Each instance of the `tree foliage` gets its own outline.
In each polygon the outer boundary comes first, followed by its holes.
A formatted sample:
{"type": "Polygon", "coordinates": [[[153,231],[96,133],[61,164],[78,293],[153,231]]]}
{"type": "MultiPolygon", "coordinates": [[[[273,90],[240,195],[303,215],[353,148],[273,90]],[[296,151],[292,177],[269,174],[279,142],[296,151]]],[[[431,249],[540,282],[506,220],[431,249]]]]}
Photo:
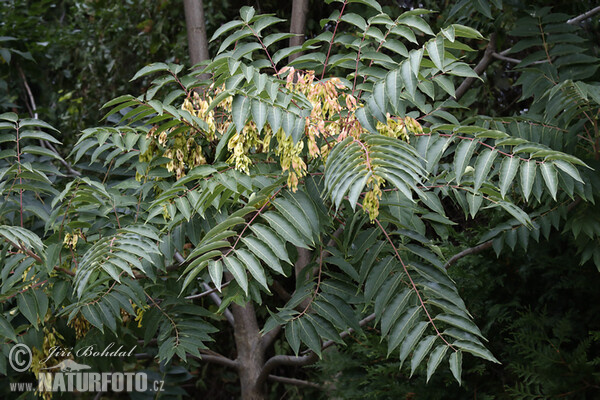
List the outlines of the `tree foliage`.
{"type": "MultiPolygon", "coordinates": [[[[104,104],[106,125],[83,130],[66,161],[42,142],[60,145],[50,124],[9,112],[1,115],[0,222],[3,314],[0,323],[3,342],[0,372],[9,373],[5,361],[12,342],[26,342],[36,349],[35,360],[45,359],[51,343],[71,344],[96,335],[134,342],[140,339],[151,355],[170,368],[191,358],[210,358],[209,345],[216,340],[231,307],[261,310],[251,316],[260,323],[264,344],[282,328],[294,362],[313,362],[328,348],[374,320],[388,353],[413,374],[421,367],[428,381],[443,364],[460,385],[464,353],[498,364],[459,291],[440,246],[465,217],[491,225],[477,240],[489,244],[499,253],[547,236],[553,226],[571,232],[584,262],[591,258],[600,266],[595,213],[597,140],[600,88],[594,81],[598,58],[579,56],[585,42],[567,16],[540,9],[510,33],[519,39],[509,52],[530,52],[517,65],[523,101],[529,99],[530,107],[519,116],[495,117],[473,114],[463,117],[461,84],[480,75],[465,60],[485,38],[478,30],[455,22],[437,28],[426,21],[431,11],[416,8],[391,18],[375,0],[338,1],[339,9],[321,23],[334,27],[297,46],[285,47],[290,35],[272,30],[284,20],[243,6],[239,18],[222,25],[211,37],[218,46],[216,57],[191,71],[175,63],[153,63],[139,70],[132,79],[153,79],[143,95],[122,95],[104,104]],[[212,293],[219,293],[218,308],[210,308],[205,300],[212,293]],[[575,215],[567,211],[582,202],[575,215]],[[302,52],[288,65],[288,56],[302,52]]],[[[254,384],[260,388],[279,359],[277,355],[262,364],[254,384]]],[[[219,356],[221,364],[245,367],[242,360],[219,356]]]]}

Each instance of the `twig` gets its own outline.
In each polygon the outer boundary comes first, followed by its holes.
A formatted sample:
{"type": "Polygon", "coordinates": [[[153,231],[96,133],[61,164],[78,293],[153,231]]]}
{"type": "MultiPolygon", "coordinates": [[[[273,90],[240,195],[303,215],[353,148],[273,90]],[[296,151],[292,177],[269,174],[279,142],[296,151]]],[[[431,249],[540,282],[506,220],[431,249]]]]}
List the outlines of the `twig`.
{"type": "MultiPolygon", "coordinates": [[[[481,252],[491,247],[493,242],[493,239],[473,247],[464,250],[458,253],[452,257],[448,261],[444,266],[445,269],[447,269],[457,261],[461,258],[471,254],[476,254],[481,252]]],[[[569,212],[580,203],[582,199],[578,197],[567,206],[567,212],[569,212]]],[[[543,216],[544,214],[540,215],[543,216]]]]}
{"type": "Polygon", "coordinates": [[[566,24],[576,24],[590,17],[595,14],[600,13],[600,6],[598,6],[578,16],[568,20],[566,24]]]}
{"type": "MultiPolygon", "coordinates": [[[[275,355],[266,361],[256,382],[256,386],[262,385],[268,377],[270,372],[275,368],[282,365],[293,366],[302,366],[315,363],[318,359],[317,354],[309,350],[304,356],[275,355]]],[[[359,321],[359,326],[363,326],[367,324],[375,318],[375,314],[374,313],[359,321]]],[[[345,338],[355,331],[352,328],[340,333],[340,337],[345,338]]],[[[336,343],[332,341],[326,341],[322,346],[323,350],[336,343]]]]}
{"type": "Polygon", "coordinates": [[[468,255],[472,254],[476,254],[481,252],[491,247],[493,243],[493,239],[488,241],[481,244],[464,250],[456,254],[448,260],[448,261],[444,266],[445,269],[447,269],[457,261],[462,258],[468,255]]]}
{"type": "Polygon", "coordinates": [[[268,375],[268,379],[272,381],[298,386],[309,387],[324,390],[324,387],[318,384],[308,381],[285,377],[273,375],[268,375]]]}
{"type": "MultiPolygon", "coordinates": [[[[483,56],[479,63],[475,66],[474,71],[477,75],[481,75],[489,65],[492,61],[496,43],[496,36],[494,32],[490,37],[490,40],[486,48],[483,56]]],[[[470,77],[465,79],[457,89],[456,88],[454,99],[459,100],[467,91],[472,85],[475,81],[476,78],[470,77]]]]}
{"type": "MultiPolygon", "coordinates": [[[[207,288],[207,290],[198,294],[192,295],[185,297],[185,299],[190,300],[191,300],[207,296],[212,294],[219,290],[218,288],[210,288],[208,285],[204,288],[207,288]]],[[[231,283],[228,281],[221,285],[221,288],[228,286],[231,283]]]]}
{"type": "Polygon", "coordinates": [[[521,61],[521,60],[505,56],[499,53],[493,51],[492,56],[497,59],[515,64],[519,64],[521,61]]]}
{"type": "MultiPolygon", "coordinates": [[[[190,300],[203,297],[208,295],[215,304],[220,307],[222,302],[221,298],[214,292],[219,289],[211,289],[206,283],[202,283],[206,291],[199,294],[188,296],[184,299],[190,300]]],[[[229,309],[225,309],[224,314],[229,323],[234,327],[234,319],[233,315],[229,309]]],[[[177,251],[175,251],[174,257],[177,262],[181,265],[185,262],[185,258],[177,251]]],[[[230,283],[226,281],[226,283],[220,287],[224,287],[230,283]]]]}

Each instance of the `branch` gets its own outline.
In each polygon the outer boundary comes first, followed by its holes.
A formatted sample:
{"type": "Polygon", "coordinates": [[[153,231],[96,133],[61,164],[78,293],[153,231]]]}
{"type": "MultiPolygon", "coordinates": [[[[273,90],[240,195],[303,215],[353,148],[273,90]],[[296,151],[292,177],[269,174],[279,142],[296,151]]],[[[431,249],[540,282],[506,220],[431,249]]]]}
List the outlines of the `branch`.
{"type": "MultiPolygon", "coordinates": [[[[206,354],[207,350],[200,350],[200,353],[202,353],[201,358],[188,353],[185,353],[187,357],[199,360],[213,363],[236,369],[238,366],[237,360],[232,360],[228,358],[217,353],[209,352],[212,354],[206,354]]],[[[134,355],[137,359],[149,359],[155,357],[148,353],[138,353],[134,355]]]]}
{"type": "MultiPolygon", "coordinates": [[[[466,249],[458,253],[452,257],[448,261],[444,266],[445,269],[447,269],[457,261],[461,258],[471,254],[476,254],[481,252],[491,247],[493,242],[493,239],[479,245],[466,249]]],[[[567,212],[571,211],[575,207],[581,202],[581,198],[577,197],[576,199],[567,206],[567,212]]]]}
{"type": "MultiPolygon", "coordinates": [[[[222,302],[219,296],[214,292],[218,289],[212,289],[205,283],[203,283],[203,287],[204,287],[206,291],[199,294],[185,297],[188,299],[193,299],[202,297],[208,295],[215,304],[220,307],[222,302]]],[[[225,309],[224,314],[229,323],[234,327],[234,318],[231,312],[227,309],[225,309]]],[[[174,256],[175,260],[181,265],[185,263],[184,257],[177,251],[175,251],[174,256]]],[[[230,283],[228,282],[224,285],[222,287],[230,283]]]]}
{"type": "Polygon", "coordinates": [[[515,64],[519,64],[522,60],[517,59],[505,56],[504,55],[500,53],[495,52],[491,54],[493,55],[492,56],[497,59],[515,64]]]}
{"type": "MultiPolygon", "coordinates": [[[[207,290],[198,294],[192,295],[185,297],[185,299],[190,300],[191,300],[207,296],[212,294],[220,290],[217,288],[212,288],[212,289],[207,285],[204,287],[208,289],[207,290]]],[[[229,281],[224,283],[221,286],[221,288],[228,286],[231,282],[229,281]]]]}
{"type": "MultiPolygon", "coordinates": [[[[270,372],[275,368],[282,365],[291,366],[303,366],[315,363],[318,359],[317,354],[312,351],[308,350],[305,355],[301,356],[277,355],[273,356],[265,363],[257,380],[256,386],[262,385],[269,375],[270,372]]],[[[374,319],[376,318],[374,313],[359,321],[359,325],[362,327],[374,319]]],[[[355,331],[351,328],[339,334],[342,339],[348,336],[355,331]]],[[[336,343],[330,340],[323,343],[322,350],[324,350],[336,343]]]]}
{"type": "Polygon", "coordinates": [[[594,15],[595,14],[600,13],[600,6],[598,6],[578,16],[568,20],[566,24],[576,24],[594,15]]]}
{"type": "MultiPolygon", "coordinates": [[[[492,61],[495,50],[496,40],[496,36],[494,32],[490,37],[490,40],[485,50],[484,55],[474,69],[474,70],[478,75],[482,74],[492,61]]],[[[454,99],[459,100],[467,91],[472,85],[475,81],[476,78],[470,77],[465,79],[457,89],[456,88],[454,99]]]]}
{"type": "MultiPolygon", "coordinates": [[[[207,288],[208,295],[213,302],[219,307],[221,306],[222,302],[221,298],[219,296],[215,291],[217,289],[211,289],[209,285],[203,282],[203,286],[206,290],[207,288]]],[[[227,308],[226,307],[223,313],[227,320],[233,328],[234,324],[234,319],[233,315],[229,309],[227,308]]]]}
{"type": "Polygon", "coordinates": [[[474,247],[469,248],[462,251],[456,254],[452,257],[448,261],[444,266],[445,269],[447,269],[457,261],[462,258],[468,255],[472,254],[476,254],[481,252],[491,247],[492,247],[493,240],[488,241],[474,247]]]}
{"type": "Polygon", "coordinates": [[[199,360],[208,362],[222,365],[230,368],[234,368],[234,369],[238,368],[238,364],[237,360],[232,360],[226,357],[220,355],[206,354],[202,354],[200,358],[187,353],[187,356],[199,360]]]}
{"type": "Polygon", "coordinates": [[[268,379],[272,381],[299,386],[315,388],[317,389],[324,390],[324,387],[318,384],[311,382],[308,381],[291,378],[278,376],[274,375],[268,375],[268,379]]]}
{"type": "Polygon", "coordinates": [[[277,325],[277,326],[268,332],[264,334],[261,340],[261,347],[264,353],[265,350],[266,351],[273,342],[276,339],[279,334],[281,330],[281,325],[277,325]]]}

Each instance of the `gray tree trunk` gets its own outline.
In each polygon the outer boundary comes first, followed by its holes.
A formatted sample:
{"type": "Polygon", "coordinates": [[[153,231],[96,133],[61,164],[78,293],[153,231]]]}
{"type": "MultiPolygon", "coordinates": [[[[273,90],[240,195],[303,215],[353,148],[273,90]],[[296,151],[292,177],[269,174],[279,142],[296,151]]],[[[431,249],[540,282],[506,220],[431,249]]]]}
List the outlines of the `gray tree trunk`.
{"type": "Polygon", "coordinates": [[[184,10],[186,22],[189,52],[192,65],[194,65],[202,61],[209,59],[208,45],[204,12],[203,4],[203,0],[184,0],[184,10]]]}
{"type": "MultiPolygon", "coordinates": [[[[304,41],[305,27],[308,13],[309,5],[309,0],[293,0],[292,7],[292,11],[290,25],[290,32],[299,35],[290,38],[290,46],[294,46],[301,45],[304,41]]],[[[289,62],[302,55],[302,53],[297,53],[289,56],[289,62]]]]}
{"type": "Polygon", "coordinates": [[[254,308],[251,301],[243,307],[233,303],[231,309],[234,317],[235,325],[234,334],[237,352],[238,370],[240,380],[242,396],[242,400],[262,400],[266,398],[262,384],[256,384],[264,364],[264,351],[261,345],[261,337],[254,308]]]}

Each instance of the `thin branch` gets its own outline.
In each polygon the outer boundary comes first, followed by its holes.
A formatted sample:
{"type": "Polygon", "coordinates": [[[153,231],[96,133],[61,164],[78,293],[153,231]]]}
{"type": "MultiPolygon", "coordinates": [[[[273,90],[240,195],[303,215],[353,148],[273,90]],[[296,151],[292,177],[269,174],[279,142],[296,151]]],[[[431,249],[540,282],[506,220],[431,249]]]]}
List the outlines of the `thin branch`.
{"type": "Polygon", "coordinates": [[[481,252],[491,247],[494,241],[490,240],[481,244],[464,250],[456,254],[448,260],[448,261],[444,266],[445,269],[447,269],[457,261],[462,258],[468,255],[472,254],[476,254],[481,252]]]}
{"type": "Polygon", "coordinates": [[[265,352],[270,346],[272,344],[279,334],[281,330],[281,325],[277,325],[277,326],[268,332],[264,334],[261,340],[261,347],[263,352],[265,352]]]}
{"type": "MultiPolygon", "coordinates": [[[[475,254],[479,253],[491,247],[494,240],[490,240],[488,241],[473,247],[464,250],[456,254],[452,257],[448,261],[444,266],[445,269],[447,269],[457,261],[462,258],[468,255],[475,254]]],[[[567,212],[569,212],[580,203],[582,199],[578,197],[567,206],[567,212]]],[[[544,215],[543,213],[540,217],[544,215]]],[[[549,211],[553,211],[553,209],[549,211]]]]}
{"type": "MultiPolygon", "coordinates": [[[[235,369],[238,368],[238,364],[237,360],[232,360],[228,358],[217,353],[211,352],[211,354],[205,354],[206,350],[200,350],[201,358],[186,352],[186,356],[194,359],[208,362],[218,364],[235,369]]],[[[137,353],[135,355],[136,359],[149,359],[155,357],[148,353],[137,353]]]]}
{"type": "MultiPolygon", "coordinates": [[[[208,295],[215,304],[219,307],[221,306],[222,300],[215,292],[218,289],[212,289],[205,283],[203,283],[203,287],[205,288],[205,292],[195,295],[187,296],[186,299],[189,300],[202,297],[208,295]]],[[[224,312],[224,315],[230,324],[234,327],[234,318],[230,310],[226,308],[224,312]]],[[[174,256],[175,260],[181,265],[185,263],[185,258],[177,251],[175,251],[174,256]]],[[[222,285],[222,287],[226,286],[230,283],[228,281],[226,284],[222,285]]]]}
{"type": "Polygon", "coordinates": [[[321,77],[321,81],[322,79],[323,81],[326,70],[330,54],[340,21],[345,9],[348,2],[349,1],[345,0],[337,20],[336,23],[330,42],[324,65],[321,77]]]}
{"type": "Polygon", "coordinates": [[[298,386],[314,388],[324,390],[324,387],[318,384],[309,381],[301,380],[293,378],[284,377],[273,375],[268,375],[268,379],[272,381],[298,386]]]}
{"type": "MultiPolygon", "coordinates": [[[[190,300],[191,300],[204,297],[208,295],[210,295],[220,290],[217,288],[211,288],[207,285],[208,286],[204,287],[208,289],[198,294],[186,296],[185,299],[190,300]]],[[[224,283],[221,286],[221,288],[228,286],[231,282],[229,281],[224,283]]]]}
{"type": "Polygon", "coordinates": [[[499,53],[493,51],[492,56],[497,59],[515,64],[519,64],[522,60],[517,59],[505,56],[499,53]]]}
{"type": "MultiPolygon", "coordinates": [[[[303,366],[315,363],[319,357],[312,351],[308,350],[305,355],[301,356],[277,355],[273,356],[265,363],[256,383],[257,386],[262,385],[269,375],[270,372],[275,368],[282,365],[289,366],[303,366]]],[[[376,317],[374,313],[359,321],[359,326],[363,326],[369,323],[376,317]]],[[[354,330],[351,328],[339,334],[342,339],[350,335],[354,330]]],[[[323,350],[335,344],[333,341],[325,341],[322,346],[323,350]]]]}
{"type": "MultiPolygon", "coordinates": [[[[371,314],[360,321],[359,322],[359,326],[363,326],[375,319],[376,315],[377,314],[373,313],[371,314]]],[[[353,333],[354,333],[354,329],[350,328],[349,329],[340,333],[340,337],[343,339],[349,336],[353,333]]],[[[330,340],[323,343],[322,348],[323,350],[337,343],[335,341],[330,340]]]]}
{"type": "Polygon", "coordinates": [[[568,20],[566,24],[576,24],[598,13],[600,13],[600,6],[598,6],[578,16],[568,20]]]}
{"type": "MultiPolygon", "coordinates": [[[[490,40],[485,50],[484,54],[482,58],[476,66],[474,70],[477,75],[481,75],[493,60],[493,54],[495,49],[496,43],[496,36],[494,32],[490,37],[490,40]]],[[[457,89],[456,88],[454,99],[459,100],[467,91],[472,85],[475,82],[476,78],[470,77],[465,79],[457,89]]]]}
{"type": "MultiPolygon", "coordinates": [[[[222,301],[218,294],[205,283],[202,283],[203,287],[208,290],[206,291],[211,291],[208,295],[211,300],[218,306],[216,307],[221,307],[222,301]]],[[[233,328],[234,326],[234,319],[233,315],[229,309],[227,308],[226,307],[223,313],[227,320],[230,324],[233,328]]]]}

